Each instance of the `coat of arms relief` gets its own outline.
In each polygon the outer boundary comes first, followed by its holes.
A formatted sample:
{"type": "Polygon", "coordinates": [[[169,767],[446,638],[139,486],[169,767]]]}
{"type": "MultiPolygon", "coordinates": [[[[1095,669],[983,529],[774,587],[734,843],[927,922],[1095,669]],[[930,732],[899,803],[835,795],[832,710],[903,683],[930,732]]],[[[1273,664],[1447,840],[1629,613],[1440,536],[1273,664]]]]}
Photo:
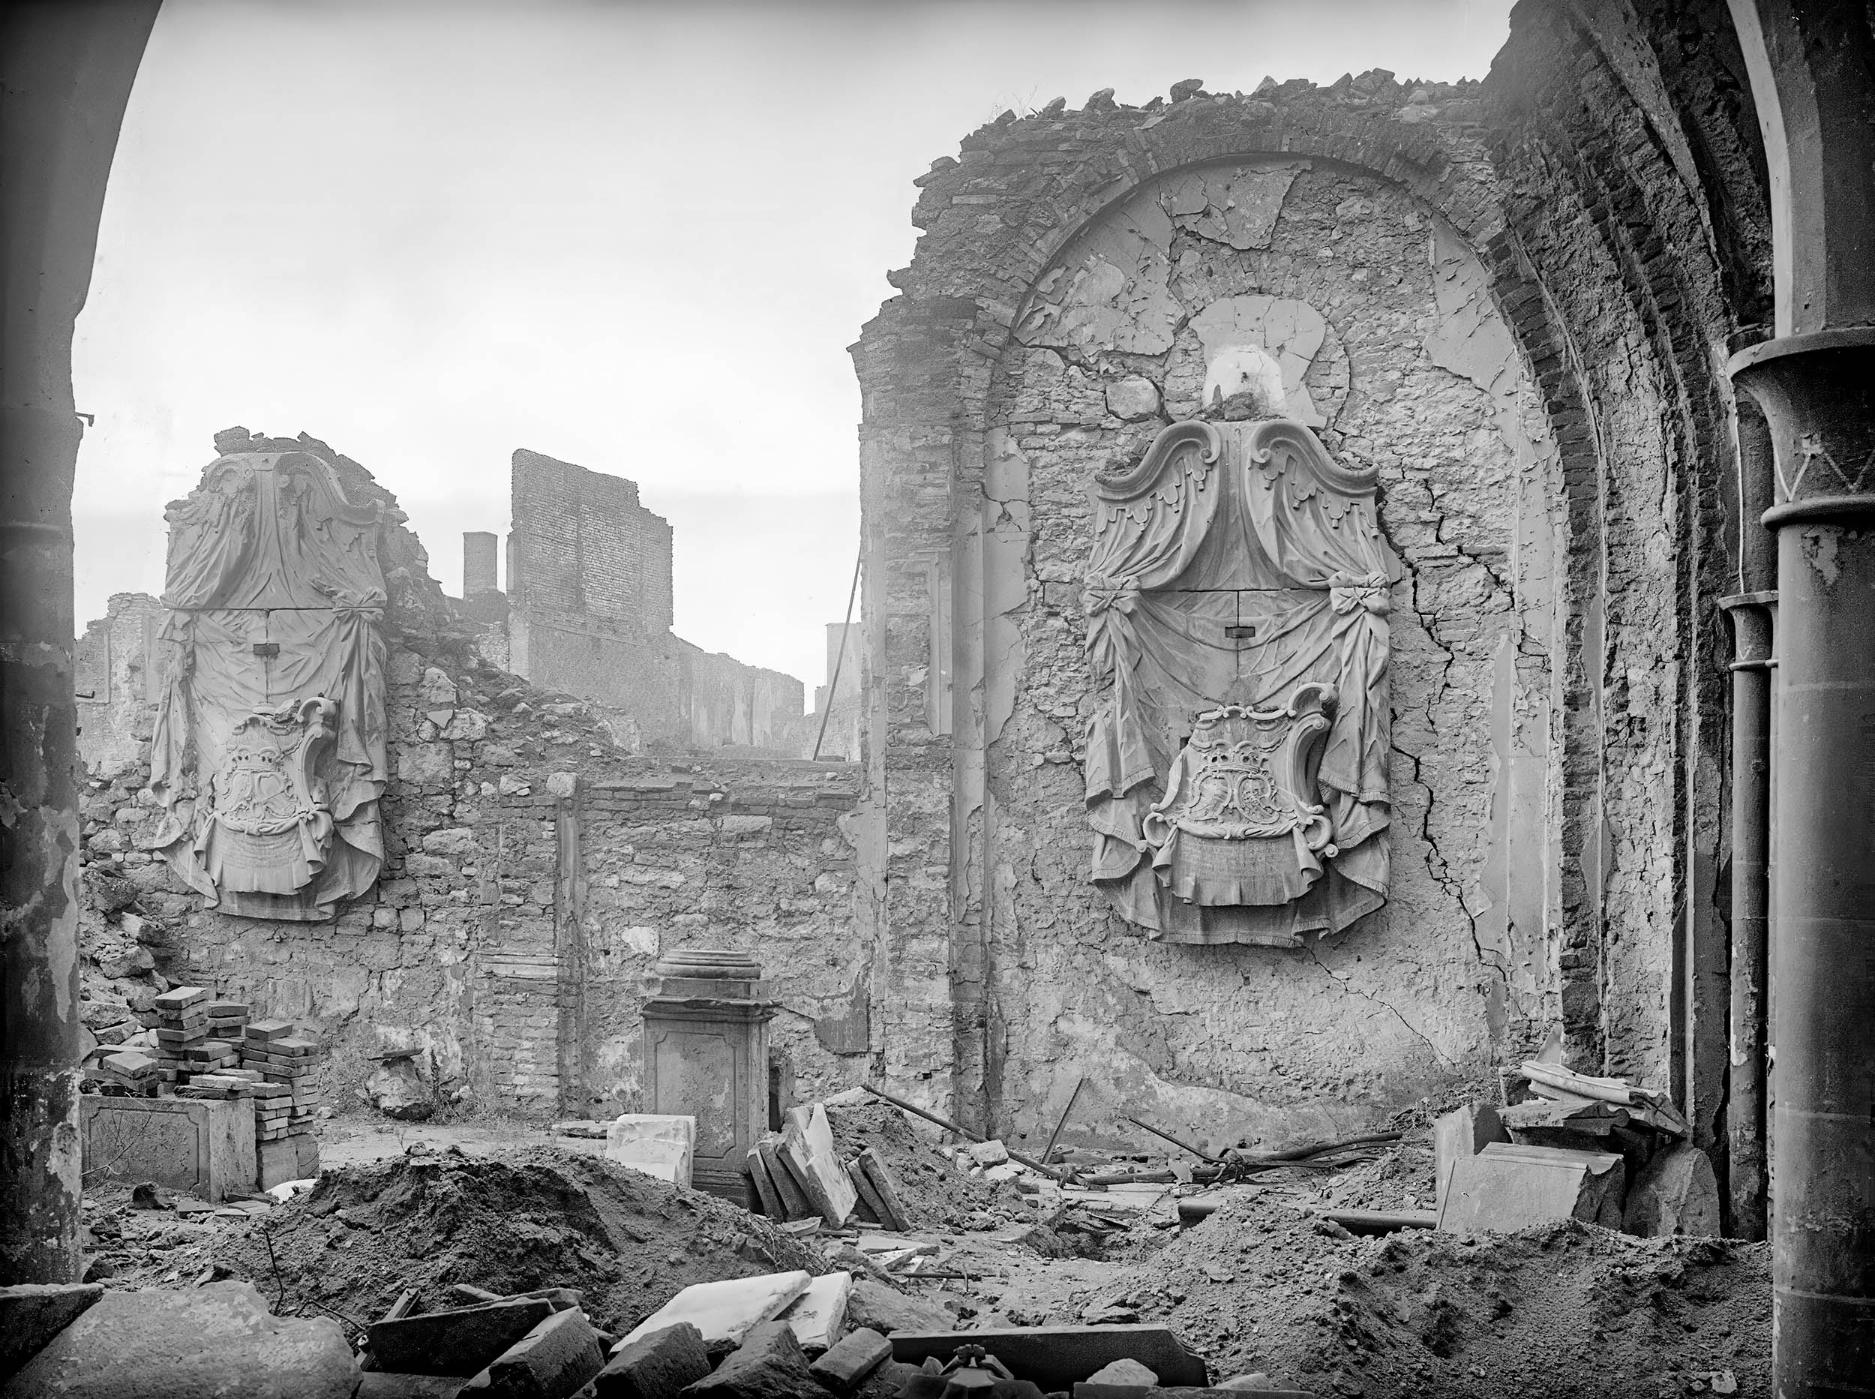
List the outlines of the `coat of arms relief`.
{"type": "Polygon", "coordinates": [[[1306,426],[1281,417],[1180,422],[1163,429],[1138,463],[1094,482],[1096,536],[1086,579],[1089,657],[1100,699],[1089,732],[1085,803],[1095,839],[1092,879],[1126,920],[1169,942],[1299,946],[1308,932],[1335,934],[1385,903],[1388,884],[1390,714],[1387,682],[1389,590],[1398,571],[1374,517],[1377,473],[1341,467],[1306,426]]]}
{"type": "Polygon", "coordinates": [[[164,815],[151,843],[212,908],[245,916],[305,921],[329,918],[340,903],[370,889],[384,858],[378,806],[386,781],[384,582],[377,552],[381,526],[379,509],[350,504],[331,465],[311,452],[235,452],[212,463],[195,493],[171,505],[165,624],[166,675],[153,746],[151,786],[164,815]]]}

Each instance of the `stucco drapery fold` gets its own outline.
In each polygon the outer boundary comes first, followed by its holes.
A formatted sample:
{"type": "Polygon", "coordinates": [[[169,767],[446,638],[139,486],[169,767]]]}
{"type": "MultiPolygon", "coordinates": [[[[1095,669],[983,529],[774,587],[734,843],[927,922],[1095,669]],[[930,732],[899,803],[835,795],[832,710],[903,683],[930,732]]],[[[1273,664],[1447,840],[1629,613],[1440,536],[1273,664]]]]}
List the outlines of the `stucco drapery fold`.
{"type": "Polygon", "coordinates": [[[1337,932],[1384,902],[1388,880],[1388,609],[1394,567],[1374,520],[1374,474],[1339,467],[1307,428],[1284,419],[1248,423],[1185,422],[1165,429],[1134,469],[1095,482],[1096,536],[1087,574],[1088,652],[1095,683],[1106,690],[1089,728],[1085,802],[1095,837],[1092,876],[1124,918],[1170,941],[1297,945],[1306,931],[1337,932]],[[1281,706],[1306,683],[1333,684],[1337,700],[1321,751],[1317,780],[1333,831],[1333,854],[1319,859],[1301,842],[1242,841],[1209,852],[1210,873],[1173,869],[1167,846],[1150,843],[1143,830],[1199,714],[1223,705],[1281,706]]]}
{"type": "Polygon", "coordinates": [[[384,693],[387,652],[381,622],[386,596],[376,554],[377,510],[349,506],[324,463],[306,454],[236,454],[210,466],[199,489],[169,509],[171,536],[164,603],[171,609],[162,635],[167,674],[153,741],[151,787],[166,815],[152,841],[182,878],[228,912],[299,919],[328,917],[338,902],[369,889],[383,861],[378,803],[388,779],[384,693]],[[283,871],[263,872],[243,882],[240,871],[242,837],[215,820],[215,783],[240,780],[229,771],[230,744],[238,726],[251,715],[281,714],[314,695],[336,702],[335,730],[315,773],[319,811],[302,801],[302,851],[292,858],[293,892],[278,887],[283,871]]]}

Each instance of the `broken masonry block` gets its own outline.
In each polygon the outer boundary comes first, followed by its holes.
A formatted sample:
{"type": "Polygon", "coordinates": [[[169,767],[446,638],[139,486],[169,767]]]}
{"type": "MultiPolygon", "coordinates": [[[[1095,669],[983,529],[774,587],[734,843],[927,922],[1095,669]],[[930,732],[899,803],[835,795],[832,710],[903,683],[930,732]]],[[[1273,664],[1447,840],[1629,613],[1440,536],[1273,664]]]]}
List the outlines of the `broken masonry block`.
{"type": "Polygon", "coordinates": [[[1691,1236],[1718,1236],[1722,1233],[1719,1196],[1714,1172],[1708,1154],[1689,1143],[1681,1142],[1655,1155],[1637,1176],[1627,1195],[1621,1226],[1625,1232],[1646,1237],[1691,1236]]]}
{"type": "Polygon", "coordinates": [[[1478,1103],[1465,1105],[1439,1117],[1433,1123],[1435,1154],[1435,1188],[1438,1202],[1442,1203],[1446,1180],[1455,1161],[1478,1154],[1488,1142],[1509,1142],[1509,1137],[1496,1109],[1489,1104],[1478,1103]]]}
{"type": "Polygon", "coordinates": [[[687,1386],[681,1393],[684,1399],[822,1399],[825,1393],[809,1371],[806,1360],[792,1330],[784,1323],[773,1320],[754,1327],[740,1346],[708,1376],[687,1386]]]}
{"type": "Polygon", "coordinates": [[[497,1358],[459,1390],[461,1399],[565,1399],[593,1379],[605,1367],[606,1357],[598,1335],[581,1310],[569,1309],[553,1312],[497,1358]]]}
{"type": "Polygon", "coordinates": [[[123,1395],[160,1393],[178,1395],[292,1395],[299,1399],[351,1399],[358,1382],[358,1366],[336,1320],[273,1317],[251,1283],[223,1280],[188,1289],[110,1290],[55,1336],[7,1384],[8,1395],[123,1395]]]}
{"type": "Polygon", "coordinates": [[[751,1148],[746,1157],[745,1167],[762,1214],[771,1219],[782,1220],[786,1218],[785,1207],[779,1192],[758,1146],[751,1148]]]}
{"type": "Polygon", "coordinates": [[[851,1327],[871,1329],[889,1337],[902,1333],[931,1333],[949,1329],[955,1323],[951,1313],[938,1303],[921,1297],[905,1295],[888,1286],[868,1278],[857,1278],[849,1298],[848,1321],[851,1327]]]}
{"type": "Polygon", "coordinates": [[[1001,1165],[1009,1161],[1010,1157],[1006,1146],[999,1138],[971,1143],[964,1148],[972,1160],[980,1166],[989,1167],[1001,1165]]]}
{"type": "Polygon", "coordinates": [[[682,1388],[710,1374],[711,1366],[701,1333],[689,1322],[679,1322],[620,1345],[593,1382],[598,1399],[674,1399],[682,1388]]]}
{"type": "Polygon", "coordinates": [[[885,1336],[869,1328],[858,1328],[841,1337],[829,1350],[810,1365],[810,1373],[825,1387],[839,1394],[846,1394],[891,1356],[891,1345],[885,1336]]]}
{"type": "Polygon", "coordinates": [[[476,1374],[555,1311],[550,1302],[542,1298],[515,1299],[377,1322],[368,1327],[369,1344],[375,1364],[384,1371],[468,1377],[476,1374]]]}
{"type": "Polygon", "coordinates": [[[0,1382],[18,1371],[54,1338],[104,1295],[102,1285],[94,1284],[25,1284],[0,1287],[0,1382]]]}
{"type": "Polygon", "coordinates": [[[641,1337],[682,1321],[694,1325],[713,1354],[723,1352],[739,1345],[754,1327],[773,1320],[808,1289],[812,1275],[798,1270],[696,1284],[684,1288],[625,1337],[613,1353],[641,1337]]]}
{"type": "Polygon", "coordinates": [[[854,1275],[847,1271],[837,1271],[813,1278],[805,1292],[793,1301],[779,1316],[794,1332],[804,1352],[811,1356],[817,1356],[829,1349],[844,1331],[854,1275]]]}
{"type": "Polygon", "coordinates": [[[903,1196],[895,1176],[876,1148],[868,1147],[859,1152],[858,1163],[873,1186],[884,1212],[881,1223],[898,1232],[910,1232],[913,1227],[910,1216],[903,1203],[903,1196]]]}
{"type": "Polygon", "coordinates": [[[782,1213],[776,1217],[783,1221],[806,1217],[817,1212],[793,1173],[783,1161],[780,1148],[780,1137],[771,1137],[758,1142],[754,1149],[758,1152],[781,1201],[782,1213]]]}
{"type": "Polygon", "coordinates": [[[1506,1232],[1572,1218],[1618,1230],[1627,1173],[1621,1156],[1610,1153],[1591,1153],[1492,1142],[1478,1155],[1453,1161],[1438,1216],[1439,1230],[1462,1234],[1506,1232]]]}
{"type": "Polygon", "coordinates": [[[856,1159],[846,1163],[845,1169],[858,1197],[857,1216],[863,1221],[868,1220],[877,1225],[887,1227],[887,1210],[881,1197],[856,1159]]]}
{"type": "Polygon", "coordinates": [[[696,1138],[696,1118],[692,1115],[666,1114],[622,1114],[607,1128],[605,1154],[607,1159],[649,1175],[687,1187],[691,1184],[696,1138]]]}
{"type": "Polygon", "coordinates": [[[842,1228],[853,1213],[858,1197],[838,1155],[823,1106],[817,1103],[792,1109],[786,1114],[779,1154],[784,1165],[793,1172],[797,1183],[830,1229],[842,1228]]]}

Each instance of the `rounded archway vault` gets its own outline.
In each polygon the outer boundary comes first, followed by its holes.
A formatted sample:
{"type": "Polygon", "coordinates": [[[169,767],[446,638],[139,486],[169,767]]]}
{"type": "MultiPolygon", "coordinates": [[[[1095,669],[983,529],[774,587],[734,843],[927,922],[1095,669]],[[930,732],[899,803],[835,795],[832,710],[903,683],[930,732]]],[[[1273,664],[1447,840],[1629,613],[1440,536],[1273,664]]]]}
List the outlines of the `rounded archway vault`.
{"type": "MultiPolygon", "coordinates": [[[[1676,443],[1623,427],[1611,449],[1584,395],[1597,376],[1524,248],[1473,83],[1379,96],[1289,84],[1250,98],[1194,94],[1132,110],[1103,102],[985,126],[920,180],[918,254],[854,351],[861,382],[870,758],[881,823],[871,906],[883,1062],[887,1077],[948,1082],[963,1115],[1060,1099],[1083,1071],[1105,1092],[1200,1133],[1275,1136],[1357,1121],[1564,1025],[1575,1046],[1658,1082],[1669,1074],[1673,923],[1681,843],[1673,807],[1642,789],[1679,765],[1687,732],[1673,721],[1626,726],[1619,764],[1601,764],[1610,649],[1675,649],[1685,558],[1656,544],[1688,530],[1667,493],[1645,502],[1646,483],[1670,480],[1676,443]],[[1242,685],[1268,619],[1235,586],[1205,589],[1128,668],[1165,689],[1202,653],[1239,678],[1194,686],[1126,820],[1103,816],[1099,716],[1115,689],[1097,618],[1117,596],[1095,566],[1101,481],[1139,469],[1157,435],[1202,419],[1241,431],[1230,419],[1285,421],[1334,470],[1369,479],[1387,649],[1364,831],[1383,871],[1360,899],[1257,931],[1173,930],[1204,881],[1166,868],[1145,815],[1178,800],[1170,777],[1206,707],[1270,703],[1242,685]],[[1611,909],[1606,834],[1618,813],[1634,878],[1611,909]],[[1615,567],[1622,573],[1622,638],[1602,630],[1615,567]],[[1178,630],[1234,637],[1169,658],[1178,630]],[[1610,559],[1610,486],[1631,491],[1615,523],[1621,559],[1610,559]]],[[[1681,674],[1630,664],[1623,704],[1670,711],[1681,674]]],[[[1209,877],[1239,891],[1282,883],[1224,868],[1209,877]]],[[[1629,306],[1608,323],[1632,340],[1629,306]]]]}

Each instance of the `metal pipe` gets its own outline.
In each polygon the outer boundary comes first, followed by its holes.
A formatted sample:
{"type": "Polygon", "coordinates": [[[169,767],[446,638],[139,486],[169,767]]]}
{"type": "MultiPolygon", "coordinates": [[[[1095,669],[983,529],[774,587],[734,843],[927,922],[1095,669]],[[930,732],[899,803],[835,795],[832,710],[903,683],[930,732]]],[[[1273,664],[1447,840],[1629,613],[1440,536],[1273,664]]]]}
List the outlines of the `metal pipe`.
{"type": "Polygon", "coordinates": [[[1767,1230],[1766,1037],[1767,1025],[1771,727],[1771,591],[1720,599],[1734,626],[1735,658],[1730,667],[1732,699],[1731,806],[1731,923],[1729,971],[1730,1039],[1726,1105],[1727,1177],[1731,1235],[1761,1241],[1767,1230]]]}

